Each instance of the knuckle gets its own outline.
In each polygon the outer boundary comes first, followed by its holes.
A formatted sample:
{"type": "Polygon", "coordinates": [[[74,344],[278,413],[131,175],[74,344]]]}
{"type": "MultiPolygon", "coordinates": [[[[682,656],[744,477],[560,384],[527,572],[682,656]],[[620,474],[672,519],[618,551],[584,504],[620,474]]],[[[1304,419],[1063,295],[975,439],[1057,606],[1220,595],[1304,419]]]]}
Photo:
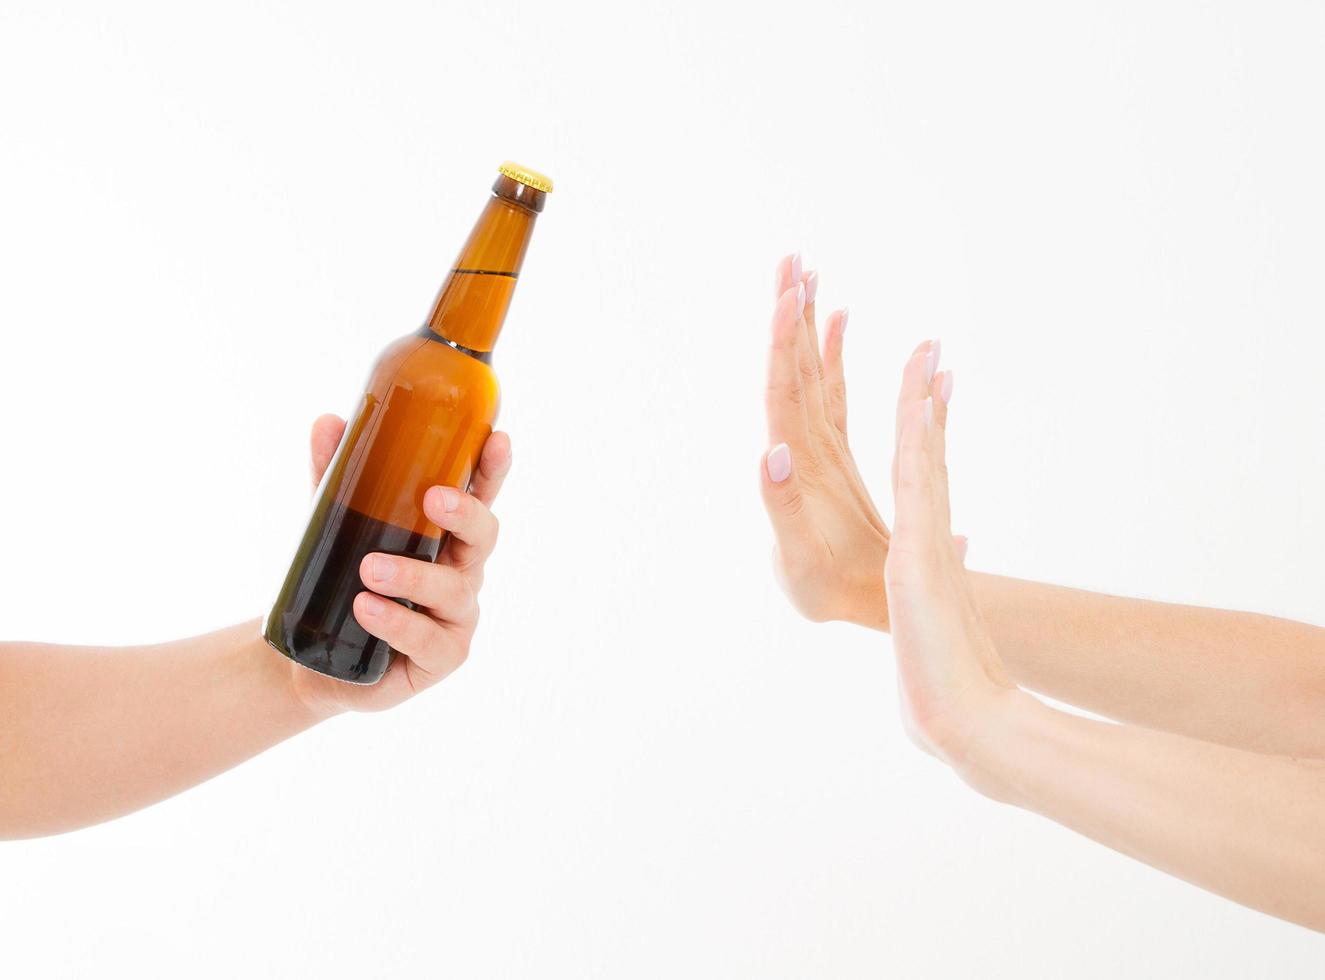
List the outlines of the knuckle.
{"type": "Polygon", "coordinates": [[[899,493],[904,491],[913,493],[919,491],[923,488],[922,482],[914,471],[907,467],[903,467],[898,471],[897,482],[899,493]]]}
{"type": "Polygon", "coordinates": [[[426,571],[418,561],[407,559],[396,559],[397,570],[394,584],[398,590],[408,594],[412,594],[418,591],[423,582],[423,578],[426,571]]]}
{"type": "Polygon", "coordinates": [[[409,618],[408,626],[402,631],[405,635],[409,648],[417,654],[425,655],[433,650],[443,636],[440,627],[428,617],[421,615],[416,615],[409,618]]]}
{"type": "Polygon", "coordinates": [[[778,495],[778,507],[781,514],[786,517],[796,517],[804,511],[804,498],[799,489],[791,486],[778,495]]]}
{"type": "Polygon", "coordinates": [[[766,391],[766,402],[770,408],[780,408],[785,404],[789,403],[794,407],[799,407],[803,404],[804,396],[804,389],[798,380],[788,379],[768,384],[766,391]]]}
{"type": "Polygon", "coordinates": [[[820,433],[820,444],[823,457],[830,468],[840,468],[845,461],[844,454],[837,435],[834,431],[826,430],[820,433]]]}
{"type": "Polygon", "coordinates": [[[468,636],[454,644],[453,660],[454,662],[452,669],[456,669],[465,663],[469,657],[471,646],[468,636]]]}
{"type": "Polygon", "coordinates": [[[445,585],[441,593],[442,605],[450,611],[460,611],[468,607],[472,600],[472,593],[462,573],[453,568],[448,568],[445,585]]]}
{"type": "Polygon", "coordinates": [[[467,619],[473,616],[477,609],[477,596],[469,581],[463,576],[459,576],[454,590],[452,603],[455,616],[460,619],[467,619]]]}

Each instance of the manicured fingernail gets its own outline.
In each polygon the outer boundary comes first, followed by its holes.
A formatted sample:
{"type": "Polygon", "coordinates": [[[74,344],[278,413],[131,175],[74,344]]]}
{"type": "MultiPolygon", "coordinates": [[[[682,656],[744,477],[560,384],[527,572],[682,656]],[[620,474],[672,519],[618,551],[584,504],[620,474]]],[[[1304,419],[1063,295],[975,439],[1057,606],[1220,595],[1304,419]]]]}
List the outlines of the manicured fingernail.
{"type": "Polygon", "coordinates": [[[813,303],[817,294],[817,289],[819,281],[819,277],[817,271],[811,271],[806,277],[805,281],[806,287],[806,299],[807,303],[813,303]]]}
{"type": "Polygon", "coordinates": [[[362,609],[368,616],[380,616],[385,610],[385,604],[382,599],[371,594],[365,594],[361,602],[362,609]]]}
{"type": "Polygon", "coordinates": [[[440,493],[443,510],[447,512],[453,512],[457,509],[460,497],[458,491],[454,489],[446,487],[440,487],[440,493]]]}
{"type": "Polygon", "coordinates": [[[927,428],[931,426],[933,421],[933,402],[932,397],[925,399],[923,411],[925,423],[927,428]]]}
{"type": "Polygon", "coordinates": [[[780,443],[769,452],[766,462],[767,471],[771,481],[775,483],[781,483],[790,476],[792,463],[790,451],[788,445],[784,443],[780,443]]]}
{"type": "Polygon", "coordinates": [[[952,370],[944,371],[940,385],[940,397],[945,405],[949,403],[952,393],[954,381],[952,370]]]}
{"type": "Polygon", "coordinates": [[[802,267],[801,256],[798,251],[791,256],[791,277],[794,282],[800,280],[802,275],[802,267]]]}
{"type": "Polygon", "coordinates": [[[395,574],[397,569],[396,563],[387,556],[377,555],[371,560],[371,569],[374,580],[378,582],[386,582],[391,580],[395,574]]]}
{"type": "Polygon", "coordinates": [[[806,304],[806,291],[804,282],[798,283],[797,302],[797,316],[799,317],[803,315],[806,304]]]}
{"type": "Polygon", "coordinates": [[[843,334],[847,326],[849,312],[849,308],[843,308],[839,317],[839,334],[843,334]]]}

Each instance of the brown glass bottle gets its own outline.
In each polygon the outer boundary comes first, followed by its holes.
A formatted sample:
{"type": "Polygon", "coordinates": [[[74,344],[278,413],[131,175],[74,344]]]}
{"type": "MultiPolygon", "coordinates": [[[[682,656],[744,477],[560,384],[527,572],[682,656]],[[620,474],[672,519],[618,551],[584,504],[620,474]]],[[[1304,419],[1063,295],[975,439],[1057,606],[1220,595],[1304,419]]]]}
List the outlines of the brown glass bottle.
{"type": "Polygon", "coordinates": [[[422,512],[423,495],[433,484],[466,488],[498,411],[498,383],[490,365],[491,353],[506,314],[534,225],[552,184],[543,176],[508,163],[442,288],[424,327],[388,346],[371,370],[365,393],[318,488],[313,514],[263,629],[266,640],[281,653],[304,666],[345,681],[372,685],[384,675],[393,653],[386,643],[366,633],[354,617],[352,603],[364,586],[358,572],[363,556],[376,551],[435,561],[445,536],[422,512]]]}

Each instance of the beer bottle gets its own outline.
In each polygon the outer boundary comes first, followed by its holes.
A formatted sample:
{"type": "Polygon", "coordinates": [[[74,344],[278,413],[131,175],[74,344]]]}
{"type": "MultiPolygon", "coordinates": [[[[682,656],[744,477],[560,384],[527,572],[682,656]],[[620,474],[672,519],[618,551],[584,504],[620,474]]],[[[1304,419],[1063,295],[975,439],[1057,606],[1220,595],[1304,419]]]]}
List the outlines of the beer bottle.
{"type": "Polygon", "coordinates": [[[502,165],[488,201],[442,287],[425,326],[387,346],[370,372],[365,392],[321,481],[310,521],[263,629],[265,638],[277,650],[301,665],[345,681],[372,685],[384,675],[393,654],[387,643],[368,634],[353,617],[352,600],[365,588],[358,575],[362,558],[372,551],[434,561],[445,542],[443,532],[426,518],[421,501],[433,484],[466,488],[498,410],[498,383],[490,366],[491,354],[508,309],[535,222],[553,185],[547,177],[508,162],[502,165]]]}

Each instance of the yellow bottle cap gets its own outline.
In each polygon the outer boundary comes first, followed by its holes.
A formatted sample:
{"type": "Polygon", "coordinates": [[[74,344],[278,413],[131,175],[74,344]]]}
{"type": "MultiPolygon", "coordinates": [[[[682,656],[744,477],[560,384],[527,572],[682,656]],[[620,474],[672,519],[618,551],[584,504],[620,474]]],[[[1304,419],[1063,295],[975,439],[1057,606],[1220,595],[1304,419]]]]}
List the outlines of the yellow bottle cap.
{"type": "Polygon", "coordinates": [[[520,183],[546,193],[551,193],[553,189],[553,183],[551,178],[531,169],[523,167],[511,161],[506,161],[498,168],[500,173],[520,183]]]}

